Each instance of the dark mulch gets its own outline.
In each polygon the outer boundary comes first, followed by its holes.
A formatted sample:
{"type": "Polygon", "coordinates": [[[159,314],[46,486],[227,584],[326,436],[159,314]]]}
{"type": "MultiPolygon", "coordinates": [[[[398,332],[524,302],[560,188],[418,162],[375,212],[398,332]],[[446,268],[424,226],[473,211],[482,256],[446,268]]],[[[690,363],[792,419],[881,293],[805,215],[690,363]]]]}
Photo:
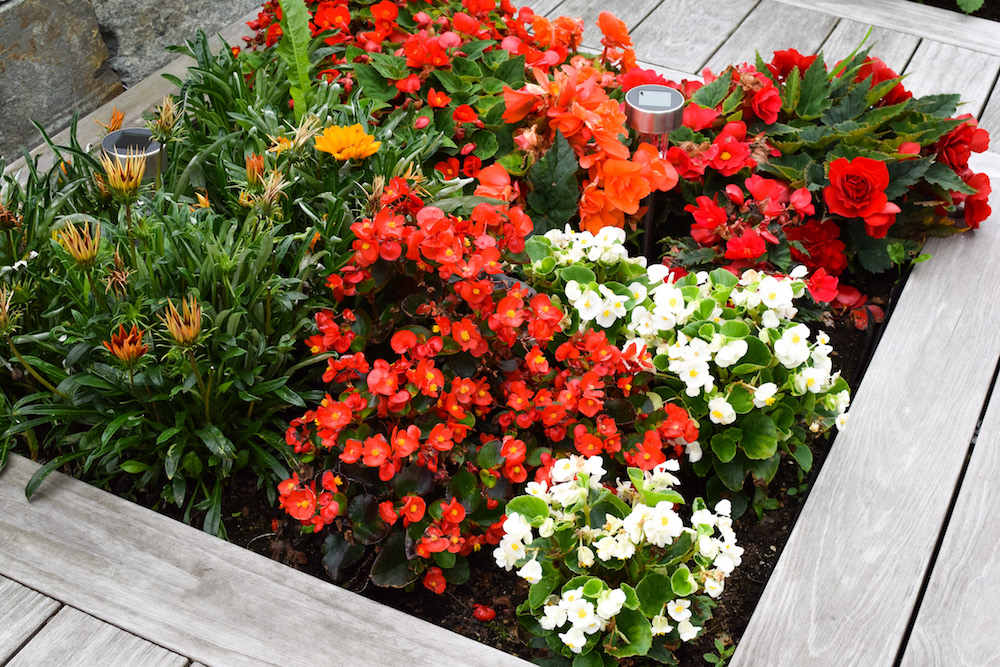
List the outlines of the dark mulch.
{"type": "MultiPolygon", "coordinates": [[[[971,16],[1000,22],[1000,1],[996,0],[985,0],[982,7],[978,10],[972,13],[971,16]]],[[[956,0],[922,0],[918,3],[962,13],[958,6],[956,0]]]]}

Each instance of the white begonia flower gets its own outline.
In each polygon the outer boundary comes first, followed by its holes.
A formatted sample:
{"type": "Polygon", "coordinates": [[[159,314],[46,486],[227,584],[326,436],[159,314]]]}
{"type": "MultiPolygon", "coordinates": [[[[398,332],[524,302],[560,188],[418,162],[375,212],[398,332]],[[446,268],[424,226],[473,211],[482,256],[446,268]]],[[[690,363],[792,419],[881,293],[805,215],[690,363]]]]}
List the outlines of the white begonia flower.
{"type": "Polygon", "coordinates": [[[568,605],[567,612],[568,620],[574,627],[579,628],[589,635],[594,631],[589,629],[594,627],[597,621],[597,617],[593,603],[588,600],[581,598],[568,605]]]}
{"type": "Polygon", "coordinates": [[[681,290],[672,284],[668,283],[662,283],[653,288],[650,293],[652,294],[655,305],[668,311],[676,316],[684,313],[687,305],[681,290]]]}
{"type": "Polygon", "coordinates": [[[549,515],[538,528],[539,536],[545,538],[551,537],[555,531],[555,520],[549,515]]]}
{"type": "Polygon", "coordinates": [[[778,388],[776,384],[772,382],[768,382],[761,385],[755,389],[753,399],[753,405],[758,408],[769,407],[775,403],[776,399],[775,395],[778,388]]]}
{"type": "Polygon", "coordinates": [[[660,306],[654,306],[654,310],[652,314],[653,326],[654,332],[662,332],[671,331],[678,325],[678,320],[674,313],[667,309],[660,306]]]}
{"type": "Polygon", "coordinates": [[[652,634],[655,636],[667,634],[673,630],[673,626],[671,625],[666,617],[661,614],[653,617],[651,624],[652,628],[652,634]]]}
{"type": "Polygon", "coordinates": [[[504,521],[503,527],[506,537],[525,543],[530,543],[532,540],[532,528],[530,524],[526,519],[516,512],[511,512],[504,521]]]}
{"type": "Polygon", "coordinates": [[[655,315],[642,305],[634,306],[631,312],[630,322],[627,326],[628,330],[642,336],[651,336],[658,331],[655,315]]]}
{"type": "Polygon", "coordinates": [[[628,289],[632,299],[638,304],[644,302],[648,295],[648,291],[645,285],[637,281],[633,281],[627,288],[628,289]]]}
{"type": "Polygon", "coordinates": [[[708,401],[709,419],[716,424],[727,425],[733,423],[737,416],[735,411],[731,404],[722,396],[716,396],[708,401]]]}
{"type": "Polygon", "coordinates": [[[558,604],[562,607],[568,610],[570,605],[583,598],[583,588],[582,586],[563,593],[558,604]]]}
{"type": "Polygon", "coordinates": [[[850,402],[850,391],[844,390],[832,396],[834,402],[834,410],[839,413],[843,413],[846,412],[850,402]]]}
{"type": "Polygon", "coordinates": [[[563,607],[556,604],[547,604],[542,608],[543,616],[538,620],[544,630],[552,630],[565,624],[567,620],[567,610],[563,607]]]}
{"type": "Polygon", "coordinates": [[[587,488],[581,486],[575,482],[568,482],[559,484],[552,488],[551,495],[554,502],[564,507],[571,507],[587,497],[587,488]]]}
{"type": "Polygon", "coordinates": [[[794,384],[798,392],[803,394],[807,392],[816,393],[820,393],[824,388],[825,383],[829,377],[829,373],[824,369],[814,368],[804,368],[799,373],[794,376],[794,384]]]}
{"type": "Polygon", "coordinates": [[[574,626],[566,632],[558,634],[558,638],[575,653],[581,653],[583,648],[587,644],[587,639],[582,630],[574,626]]]}
{"type": "Polygon", "coordinates": [[[542,236],[549,240],[553,247],[560,247],[567,242],[570,234],[568,230],[564,232],[558,229],[551,229],[542,236]]]}
{"type": "Polygon", "coordinates": [[[575,466],[570,458],[560,458],[555,461],[550,470],[550,477],[553,482],[558,483],[563,483],[574,479],[576,472],[575,466]]]}
{"type": "Polygon", "coordinates": [[[833,365],[829,354],[833,349],[829,346],[818,345],[812,350],[811,357],[814,368],[822,370],[829,376],[832,370],[833,365]]]}
{"type": "Polygon", "coordinates": [[[606,562],[613,558],[617,546],[617,542],[614,536],[608,535],[596,541],[592,546],[597,550],[596,555],[602,561],[606,562]]]}
{"type": "Polygon", "coordinates": [[[705,558],[714,559],[720,552],[721,542],[709,535],[703,535],[699,537],[698,542],[699,553],[705,558]]]}
{"type": "Polygon", "coordinates": [[[704,583],[704,592],[714,599],[719,598],[724,590],[724,582],[716,579],[713,577],[709,577],[704,583]]]}
{"type": "Polygon", "coordinates": [[[680,517],[672,508],[672,504],[664,501],[659,503],[653,509],[649,518],[643,524],[643,533],[648,541],[658,547],[664,547],[682,534],[684,528],[684,524],[680,517]]]}
{"type": "Polygon", "coordinates": [[[606,621],[610,620],[620,612],[624,605],[627,599],[626,593],[620,589],[611,589],[602,591],[597,600],[596,611],[597,616],[606,621]]]}
{"type": "Polygon", "coordinates": [[[763,304],[769,309],[775,309],[788,307],[792,305],[793,297],[793,290],[789,281],[779,280],[772,276],[767,276],[759,282],[757,290],[763,304]]]}
{"type": "Polygon", "coordinates": [[[844,412],[837,416],[835,422],[838,430],[843,430],[848,422],[849,416],[848,412],[844,412]]]}
{"type": "Polygon", "coordinates": [[[760,281],[762,277],[761,273],[754,269],[746,269],[739,279],[739,285],[747,286],[760,281]]]}
{"type": "Polygon", "coordinates": [[[706,283],[709,279],[709,273],[706,271],[700,271],[695,274],[696,280],[696,284],[701,285],[706,283]]]}
{"type": "Polygon", "coordinates": [[[732,519],[727,516],[719,516],[717,520],[716,526],[723,538],[727,542],[736,542],[736,536],[732,526],[732,519]]]}
{"type": "Polygon", "coordinates": [[[523,544],[518,540],[505,536],[501,541],[493,553],[495,559],[498,566],[503,568],[508,572],[515,566],[516,562],[525,556],[525,550],[523,544]]]}
{"type": "Polygon", "coordinates": [[[590,479],[590,486],[593,488],[600,488],[600,481],[607,472],[603,467],[604,459],[600,456],[592,456],[583,459],[582,467],[582,471],[588,475],[590,479]]]}
{"type": "Polygon", "coordinates": [[[548,494],[548,487],[547,483],[543,481],[541,482],[532,481],[527,483],[525,489],[525,493],[545,500],[548,494]]]}
{"type": "Polygon", "coordinates": [[[541,564],[536,559],[532,558],[517,571],[517,575],[526,581],[530,584],[534,584],[541,580],[543,575],[541,564]]]}
{"type": "Polygon", "coordinates": [[[649,282],[654,286],[662,283],[671,275],[671,268],[662,264],[652,264],[647,267],[646,272],[649,282]]]}
{"type": "Polygon", "coordinates": [[[586,322],[595,319],[601,312],[604,306],[604,300],[599,293],[589,289],[582,293],[579,299],[575,300],[573,303],[574,308],[580,313],[581,321],[586,322]]]}
{"type": "Polygon", "coordinates": [[[667,609],[668,613],[673,620],[678,622],[685,621],[691,617],[691,612],[689,608],[691,604],[690,600],[681,598],[670,601],[667,605],[667,609]]]}
{"type": "Polygon", "coordinates": [[[727,575],[731,573],[742,562],[743,548],[730,541],[726,541],[720,545],[720,554],[713,560],[713,565],[727,575]]]}
{"type": "Polygon", "coordinates": [[[611,226],[607,226],[600,229],[598,233],[594,236],[594,244],[603,247],[609,247],[615,245],[621,245],[625,243],[626,237],[625,229],[611,226]]]}
{"type": "Polygon", "coordinates": [[[714,514],[708,509],[701,509],[694,512],[691,517],[691,526],[706,526],[713,527],[715,526],[716,518],[714,514]]]}
{"type": "Polygon", "coordinates": [[[808,274],[808,268],[804,265],[796,265],[789,274],[790,277],[794,279],[798,279],[806,277],[808,274]]]}
{"type": "Polygon", "coordinates": [[[578,282],[574,280],[569,280],[564,288],[564,292],[567,298],[571,302],[575,302],[580,299],[583,293],[582,289],[578,282]]]}
{"type": "Polygon", "coordinates": [[[624,532],[619,532],[615,538],[615,546],[613,556],[620,560],[628,560],[635,554],[636,544],[631,540],[629,535],[624,532]]]}
{"type": "Polygon", "coordinates": [[[690,463],[694,463],[700,461],[703,456],[703,451],[699,441],[693,441],[685,444],[686,452],[690,463]]]}
{"type": "Polygon", "coordinates": [[[679,377],[686,385],[685,393],[691,397],[697,396],[703,388],[707,393],[714,389],[715,378],[711,373],[707,361],[684,361],[682,362],[671,362],[668,368],[679,377]]]}
{"type": "Polygon", "coordinates": [[[784,332],[779,340],[775,342],[774,349],[775,355],[782,364],[789,369],[796,368],[804,363],[810,356],[808,341],[809,329],[804,323],[792,327],[784,332]]]}
{"type": "Polygon", "coordinates": [[[580,546],[577,550],[577,559],[580,566],[586,568],[593,566],[595,562],[595,556],[593,551],[588,546],[580,546]]]}
{"type": "Polygon", "coordinates": [[[642,540],[643,528],[643,524],[653,516],[652,508],[644,504],[640,503],[634,506],[630,514],[623,520],[622,531],[629,537],[633,543],[637,543],[642,540]]]}
{"type": "Polygon", "coordinates": [[[680,484],[680,480],[663,465],[669,462],[677,463],[672,458],[653,468],[646,476],[646,488],[653,491],[658,491],[676,486],[680,484]]]}
{"type": "Polygon", "coordinates": [[[617,320],[625,315],[624,302],[612,299],[608,299],[603,302],[597,315],[594,319],[599,326],[606,328],[613,326],[617,320]]]}
{"type": "Polygon", "coordinates": [[[687,620],[678,623],[677,629],[681,640],[687,642],[697,637],[698,633],[702,628],[699,626],[694,626],[687,620]]]}
{"type": "Polygon", "coordinates": [[[732,505],[730,500],[726,499],[721,499],[716,505],[714,509],[715,513],[722,516],[727,517],[731,516],[732,509],[732,505]]]}
{"type": "Polygon", "coordinates": [[[727,344],[716,353],[715,360],[716,365],[722,368],[727,368],[741,359],[748,352],[748,345],[746,341],[742,339],[738,339],[727,344]]]}
{"type": "Polygon", "coordinates": [[[770,309],[763,312],[761,319],[761,326],[765,329],[772,329],[780,327],[781,321],[776,312],[770,309]]]}

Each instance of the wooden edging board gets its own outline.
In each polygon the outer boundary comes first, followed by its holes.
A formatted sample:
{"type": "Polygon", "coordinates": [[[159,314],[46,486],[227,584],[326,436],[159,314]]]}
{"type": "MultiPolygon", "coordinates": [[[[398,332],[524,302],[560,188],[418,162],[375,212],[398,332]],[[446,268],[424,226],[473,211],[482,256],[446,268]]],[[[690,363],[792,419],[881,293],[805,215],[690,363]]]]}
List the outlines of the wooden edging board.
{"type": "Polygon", "coordinates": [[[23,488],[39,465],[14,454],[0,476],[0,575],[171,651],[209,665],[307,665],[424,666],[513,667],[530,664],[518,658],[367,599],[59,473],[53,473],[28,502],[23,488]]]}
{"type": "MultiPolygon", "coordinates": [[[[946,239],[931,239],[925,248],[934,258],[916,266],[895,309],[850,410],[850,420],[833,445],[733,658],[733,667],[891,665],[900,652],[945,519],[1000,356],[1000,336],[995,335],[995,305],[1000,302],[1000,214],[994,213],[977,231],[946,239]]],[[[984,170],[996,180],[1000,177],[1000,157],[990,154],[974,156],[973,170],[984,170]]],[[[954,605],[977,605],[971,596],[954,605]]],[[[966,587],[966,595],[975,595],[975,587],[966,587]]],[[[938,569],[952,566],[938,561],[938,569]]],[[[949,588],[949,598],[959,592],[949,588]]]]}

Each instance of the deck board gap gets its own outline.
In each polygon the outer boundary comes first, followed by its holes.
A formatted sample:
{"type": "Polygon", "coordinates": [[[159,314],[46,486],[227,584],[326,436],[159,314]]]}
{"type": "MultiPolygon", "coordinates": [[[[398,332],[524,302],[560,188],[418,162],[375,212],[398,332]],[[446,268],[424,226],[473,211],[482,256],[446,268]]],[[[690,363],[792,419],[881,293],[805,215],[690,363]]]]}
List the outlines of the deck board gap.
{"type": "MultiPolygon", "coordinates": [[[[830,28],[829,32],[824,38],[820,45],[816,51],[817,55],[823,51],[823,46],[829,41],[833,34],[844,19],[839,16],[836,21],[830,28]]],[[[825,57],[824,60],[825,63],[825,57]]]]}
{"type": "Polygon", "coordinates": [[[968,447],[961,469],[959,473],[945,514],[929,560],[926,566],[917,595],[893,663],[893,667],[899,667],[902,663],[922,605],[941,551],[959,497],[986,414],[1000,374],[1000,360],[998,360],[968,447]]]}
{"type": "Polygon", "coordinates": [[[645,20],[664,4],[662,0],[654,6],[641,18],[636,22],[637,23],[628,30],[630,34],[634,32],[642,25],[645,20]]]}
{"type": "MultiPolygon", "coordinates": [[[[1,667],[5,666],[17,656],[48,624],[66,605],[60,602],[45,619],[33,632],[24,639],[21,643],[0,666],[1,667]]],[[[5,577],[13,581],[10,577],[5,577]]]]}
{"type": "MultiPolygon", "coordinates": [[[[910,55],[906,62],[900,69],[895,71],[902,73],[907,71],[911,63],[916,56],[916,54],[921,46],[925,40],[922,36],[917,43],[913,51],[910,55]]],[[[905,77],[902,81],[905,86],[905,77]]],[[[983,109],[985,111],[985,104],[983,109]]]]}
{"type": "MultiPolygon", "coordinates": [[[[728,42],[733,35],[753,12],[756,11],[764,0],[758,0],[753,6],[742,18],[739,22],[734,24],[732,28],[725,37],[712,52],[708,54],[706,58],[696,70],[696,74],[701,75],[707,65],[714,57],[728,42]]],[[[718,74],[716,71],[712,74],[718,74]]]]}
{"type": "Polygon", "coordinates": [[[994,94],[998,92],[998,84],[1000,84],[1000,72],[998,72],[997,78],[995,78],[992,86],[989,92],[986,97],[986,103],[985,103],[977,116],[977,119],[981,119],[986,112],[988,106],[994,94]]]}

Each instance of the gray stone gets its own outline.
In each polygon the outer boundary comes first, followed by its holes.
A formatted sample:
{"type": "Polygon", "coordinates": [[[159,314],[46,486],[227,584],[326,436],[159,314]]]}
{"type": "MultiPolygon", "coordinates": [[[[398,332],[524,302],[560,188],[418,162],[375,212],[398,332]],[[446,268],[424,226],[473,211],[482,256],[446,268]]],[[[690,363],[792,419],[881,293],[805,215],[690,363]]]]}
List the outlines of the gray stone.
{"type": "Polygon", "coordinates": [[[107,67],[108,52],[100,36],[94,9],[83,0],[11,0],[0,5],[0,154],[9,159],[18,154],[21,145],[33,148],[42,138],[29,121],[34,119],[47,129],[57,130],[67,125],[75,110],[83,115],[122,91],[122,85],[115,73],[107,67]]]}
{"type": "Polygon", "coordinates": [[[211,35],[262,4],[260,0],[229,0],[224,2],[200,0],[91,0],[99,22],[102,35],[111,53],[109,64],[118,74],[125,85],[129,86],[144,78],[177,56],[165,50],[169,46],[179,44],[194,37],[199,29],[211,35]]]}

